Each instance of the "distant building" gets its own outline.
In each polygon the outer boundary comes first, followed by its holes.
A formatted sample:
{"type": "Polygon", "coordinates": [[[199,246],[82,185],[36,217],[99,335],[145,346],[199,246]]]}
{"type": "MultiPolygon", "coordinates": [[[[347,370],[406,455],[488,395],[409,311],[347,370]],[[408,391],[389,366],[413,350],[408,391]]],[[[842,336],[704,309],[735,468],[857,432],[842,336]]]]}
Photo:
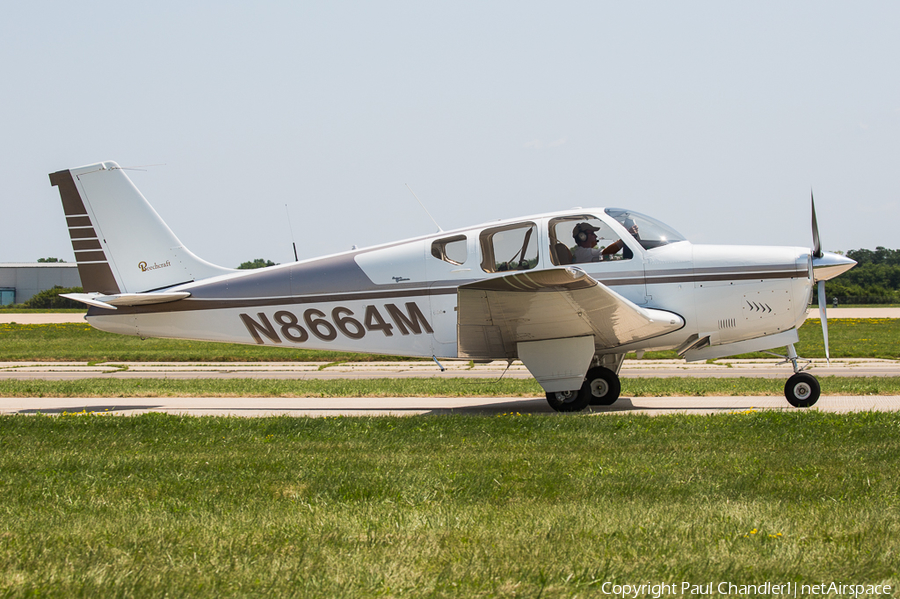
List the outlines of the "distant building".
{"type": "Polygon", "coordinates": [[[76,263],[0,263],[0,305],[7,305],[25,302],[33,296],[42,291],[58,286],[67,288],[81,286],[81,281],[76,263]]]}

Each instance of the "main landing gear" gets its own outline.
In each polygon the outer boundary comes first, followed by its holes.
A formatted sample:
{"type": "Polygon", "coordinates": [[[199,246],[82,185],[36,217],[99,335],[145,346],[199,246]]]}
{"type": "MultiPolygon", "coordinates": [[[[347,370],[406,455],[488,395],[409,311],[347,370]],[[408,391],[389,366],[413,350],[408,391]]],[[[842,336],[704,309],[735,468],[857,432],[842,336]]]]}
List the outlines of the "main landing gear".
{"type": "MultiPolygon", "coordinates": [[[[561,412],[575,412],[582,411],[590,405],[612,405],[619,397],[621,390],[621,384],[617,373],[624,358],[618,356],[610,360],[604,360],[604,366],[596,365],[588,370],[581,388],[576,390],[560,392],[547,392],[546,397],[549,404],[554,410],[561,412]]],[[[802,359],[798,357],[794,345],[787,345],[788,356],[780,356],[793,365],[794,373],[787,381],[784,388],[785,397],[792,407],[803,408],[813,406],[820,398],[820,386],[816,377],[804,371],[805,367],[798,364],[802,359]]]]}
{"type": "MultiPolygon", "coordinates": [[[[618,399],[621,392],[621,385],[618,375],[612,370],[604,366],[596,366],[588,370],[582,387],[576,390],[561,392],[550,392],[546,393],[548,404],[555,410],[561,412],[575,412],[584,410],[588,405],[611,405],[618,399]]],[[[620,359],[617,366],[621,366],[620,359]]]]}

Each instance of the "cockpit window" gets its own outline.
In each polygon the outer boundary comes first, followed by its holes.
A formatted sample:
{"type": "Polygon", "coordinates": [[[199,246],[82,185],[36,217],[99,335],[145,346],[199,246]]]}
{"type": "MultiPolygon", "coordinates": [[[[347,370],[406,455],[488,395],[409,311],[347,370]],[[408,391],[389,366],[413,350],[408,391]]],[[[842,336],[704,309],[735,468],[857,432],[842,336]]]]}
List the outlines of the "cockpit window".
{"type": "Polygon", "coordinates": [[[485,272],[497,272],[534,269],[538,262],[538,249],[537,228],[535,224],[530,222],[526,222],[483,230],[480,240],[483,255],[482,268],[485,272]]]}
{"type": "Polygon", "coordinates": [[[464,264],[467,258],[467,240],[465,235],[458,235],[456,236],[440,239],[433,242],[431,252],[434,257],[452,264],[459,265],[464,264]]]}
{"type": "Polygon", "coordinates": [[[561,265],[629,259],[633,257],[631,250],[620,240],[620,234],[594,215],[577,215],[552,219],[549,224],[551,259],[555,265],[561,265]]]}
{"type": "Polygon", "coordinates": [[[609,208],[604,211],[619,222],[640,244],[643,248],[649,250],[676,242],[685,241],[684,236],[665,224],[648,216],[632,211],[614,208],[609,208]]]}

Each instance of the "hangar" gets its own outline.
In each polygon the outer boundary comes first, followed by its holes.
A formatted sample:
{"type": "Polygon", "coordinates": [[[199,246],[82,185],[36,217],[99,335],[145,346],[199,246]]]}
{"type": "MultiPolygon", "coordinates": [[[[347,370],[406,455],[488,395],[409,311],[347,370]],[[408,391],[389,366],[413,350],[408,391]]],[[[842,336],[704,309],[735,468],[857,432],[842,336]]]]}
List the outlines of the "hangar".
{"type": "Polygon", "coordinates": [[[82,286],[76,263],[0,263],[0,305],[8,305],[25,302],[39,292],[50,289],[57,285],[66,288],[82,286]]]}

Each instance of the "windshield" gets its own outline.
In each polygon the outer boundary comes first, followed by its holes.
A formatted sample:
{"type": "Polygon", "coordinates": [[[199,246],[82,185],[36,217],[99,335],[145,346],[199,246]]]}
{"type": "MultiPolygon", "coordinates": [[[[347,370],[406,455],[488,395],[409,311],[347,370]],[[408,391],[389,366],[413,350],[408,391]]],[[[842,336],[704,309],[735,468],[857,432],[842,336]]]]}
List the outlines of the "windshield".
{"type": "Polygon", "coordinates": [[[627,210],[614,208],[609,208],[604,211],[620,223],[624,228],[630,232],[643,248],[648,250],[672,243],[685,241],[684,236],[665,224],[655,219],[639,213],[627,210]]]}

